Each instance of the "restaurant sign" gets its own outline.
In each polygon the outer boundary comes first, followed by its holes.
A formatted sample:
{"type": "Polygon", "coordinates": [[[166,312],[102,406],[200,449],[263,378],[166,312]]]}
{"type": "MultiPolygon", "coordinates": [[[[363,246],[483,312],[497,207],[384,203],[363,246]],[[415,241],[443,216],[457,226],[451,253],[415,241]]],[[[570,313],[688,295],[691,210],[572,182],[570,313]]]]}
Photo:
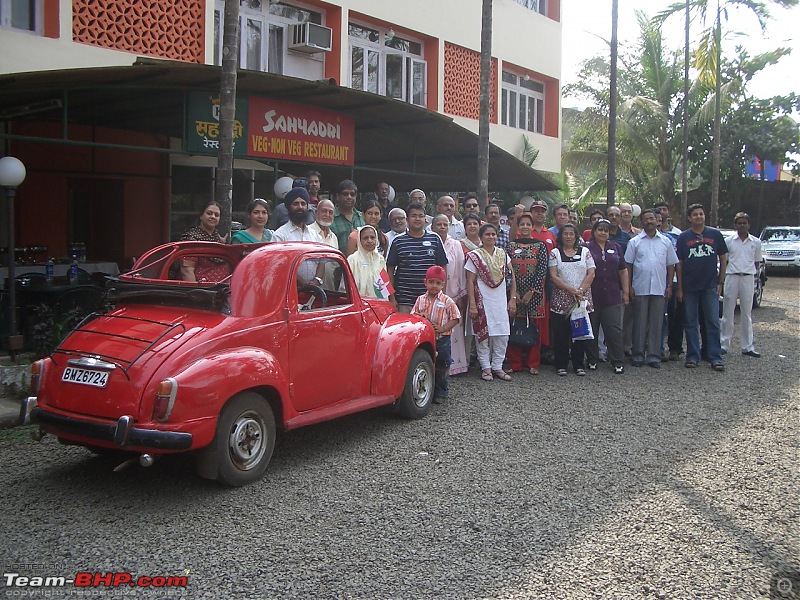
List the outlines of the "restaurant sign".
{"type": "MultiPolygon", "coordinates": [[[[207,92],[191,92],[189,96],[188,117],[186,137],[187,141],[186,149],[191,152],[216,154],[219,148],[220,104],[219,95],[207,92]]],[[[234,155],[239,156],[247,156],[247,145],[243,137],[247,127],[247,98],[237,98],[234,126],[234,155]]]]}
{"type": "Polygon", "coordinates": [[[345,115],[313,107],[298,105],[286,102],[251,96],[249,102],[247,137],[247,154],[251,156],[317,163],[353,166],[355,140],[353,119],[345,115]]]}

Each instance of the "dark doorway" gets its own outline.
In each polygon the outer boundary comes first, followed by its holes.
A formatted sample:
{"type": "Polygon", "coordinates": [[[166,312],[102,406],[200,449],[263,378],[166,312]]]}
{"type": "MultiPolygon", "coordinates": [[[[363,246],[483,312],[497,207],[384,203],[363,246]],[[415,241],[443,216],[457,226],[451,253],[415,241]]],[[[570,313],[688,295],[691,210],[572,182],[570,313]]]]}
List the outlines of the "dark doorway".
{"type": "Polygon", "coordinates": [[[70,179],[68,183],[68,198],[67,239],[68,244],[84,243],[86,248],[86,257],[88,261],[108,261],[123,264],[125,260],[124,245],[124,189],[122,180],[94,179],[70,179]]]}

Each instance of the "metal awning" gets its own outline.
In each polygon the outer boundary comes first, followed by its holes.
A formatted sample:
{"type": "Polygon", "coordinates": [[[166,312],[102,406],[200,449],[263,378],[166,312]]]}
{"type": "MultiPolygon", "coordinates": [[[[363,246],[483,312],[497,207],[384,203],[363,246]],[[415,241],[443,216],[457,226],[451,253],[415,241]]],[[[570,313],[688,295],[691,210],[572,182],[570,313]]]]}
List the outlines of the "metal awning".
{"type": "MultiPolygon", "coordinates": [[[[353,176],[361,189],[372,189],[379,180],[388,179],[397,190],[408,190],[418,187],[429,190],[467,190],[475,188],[478,136],[457,124],[450,117],[390,98],[339,86],[332,80],[312,81],[268,73],[239,70],[237,93],[283,100],[339,112],[351,116],[355,122],[355,167],[345,167],[280,161],[280,169],[296,173],[312,168],[321,171],[324,182],[332,182],[353,176]]],[[[51,120],[144,132],[183,139],[186,98],[188,91],[203,90],[219,93],[220,67],[140,58],[131,66],[76,69],[7,74],[0,76],[0,120],[51,120]]],[[[499,147],[490,145],[489,190],[494,191],[538,191],[558,189],[550,179],[499,147]]],[[[0,133],[0,137],[15,139],[13,134],[0,133]]]]}

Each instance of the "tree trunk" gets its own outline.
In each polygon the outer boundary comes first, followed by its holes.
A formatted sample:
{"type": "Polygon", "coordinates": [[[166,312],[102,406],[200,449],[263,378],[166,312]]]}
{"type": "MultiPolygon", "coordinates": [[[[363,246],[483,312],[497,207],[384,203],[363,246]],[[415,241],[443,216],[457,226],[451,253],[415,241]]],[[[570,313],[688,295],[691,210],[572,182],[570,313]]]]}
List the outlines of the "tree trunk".
{"type": "Polygon", "coordinates": [[[618,0],[612,0],[611,46],[610,65],[610,89],[609,112],[608,147],[607,188],[607,206],[615,205],[616,185],[616,161],[617,99],[617,70],[618,48],[617,32],[618,16],[618,0]]]}
{"type": "Polygon", "coordinates": [[[709,225],[716,228],[718,221],[721,148],[720,150],[721,120],[721,14],[718,2],[715,31],[716,49],[715,101],[715,110],[713,136],[712,176],[711,201],[711,212],[709,225]]]}
{"type": "Polygon", "coordinates": [[[489,152],[490,129],[491,67],[492,21],[492,0],[482,0],[481,58],[480,83],[479,127],[477,188],[478,200],[483,208],[488,203],[489,152]]]}
{"type": "Polygon", "coordinates": [[[222,70],[220,86],[220,113],[219,117],[220,127],[218,158],[215,186],[215,199],[220,205],[221,218],[218,230],[222,235],[229,234],[231,225],[232,191],[235,107],[236,101],[237,73],[239,50],[239,0],[225,0],[222,61],[222,70]]]}
{"type": "Polygon", "coordinates": [[[685,217],[688,204],[688,158],[689,136],[689,93],[690,87],[689,72],[690,50],[690,4],[691,0],[686,0],[685,29],[684,66],[684,100],[683,113],[683,147],[682,168],[681,191],[681,199],[679,212],[680,218],[679,223],[685,223],[685,217]]]}

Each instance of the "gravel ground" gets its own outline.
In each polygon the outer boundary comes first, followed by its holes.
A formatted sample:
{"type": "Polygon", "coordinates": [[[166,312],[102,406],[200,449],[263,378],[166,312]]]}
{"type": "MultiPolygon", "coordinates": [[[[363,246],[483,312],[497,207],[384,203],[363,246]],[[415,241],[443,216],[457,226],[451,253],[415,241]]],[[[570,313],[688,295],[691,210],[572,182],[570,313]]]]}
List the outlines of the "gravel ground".
{"type": "MultiPolygon", "coordinates": [[[[629,368],[624,376],[614,376],[607,364],[585,378],[559,378],[546,366],[538,377],[518,374],[512,382],[481,382],[475,373],[453,378],[450,399],[422,421],[406,422],[375,411],[292,432],[282,437],[264,480],[241,489],[227,489],[194,477],[187,457],[164,459],[152,468],[110,472],[114,464],[48,438],[40,444],[28,440],[24,428],[0,432],[2,518],[0,522],[0,562],[4,573],[70,576],[78,571],[127,571],[137,575],[188,575],[188,587],[171,595],[196,598],[746,598],[793,597],[770,594],[770,580],[776,573],[800,570],[798,523],[798,397],[799,278],[774,276],[768,280],[763,308],[755,312],[757,346],[765,356],[759,360],[731,353],[726,374],[714,373],[706,363],[693,371],[671,362],[660,370],[629,368]]],[[[100,596],[166,597],[167,590],[104,590],[100,596]]],[[[52,596],[76,595],[74,588],[38,590],[52,596]]],[[[1,594],[17,597],[36,590],[4,587],[1,594]]]]}

